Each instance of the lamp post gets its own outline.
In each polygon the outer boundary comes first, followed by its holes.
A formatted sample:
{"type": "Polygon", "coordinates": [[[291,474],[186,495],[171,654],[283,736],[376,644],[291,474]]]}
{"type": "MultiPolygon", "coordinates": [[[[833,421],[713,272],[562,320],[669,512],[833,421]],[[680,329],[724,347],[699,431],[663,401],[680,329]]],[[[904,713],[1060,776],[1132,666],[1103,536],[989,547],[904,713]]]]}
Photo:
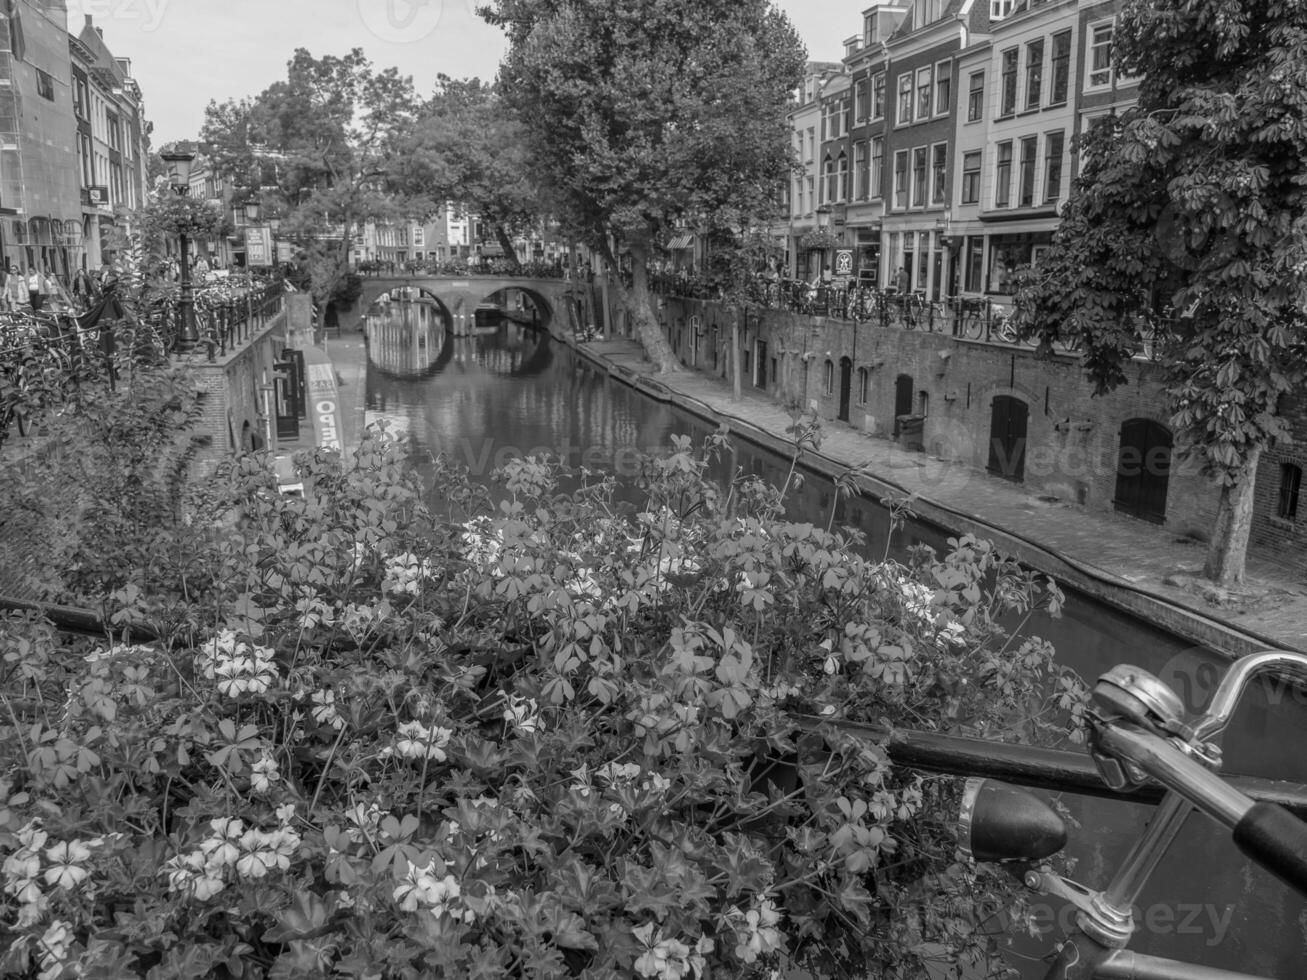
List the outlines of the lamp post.
{"type": "Polygon", "coordinates": [[[272,253],[270,259],[270,264],[274,274],[274,278],[276,278],[280,263],[278,248],[278,234],[280,226],[280,218],[276,217],[271,217],[267,223],[271,233],[271,247],[272,253]]]}
{"type": "MultiPolygon", "coordinates": [[[[191,277],[189,250],[189,236],[183,231],[179,231],[180,252],[180,295],[178,305],[180,320],[177,345],[178,353],[187,353],[194,349],[199,340],[199,333],[194,311],[194,289],[191,277]]],[[[168,166],[170,184],[174,192],[182,198],[190,195],[189,175],[196,153],[179,148],[167,153],[162,153],[161,157],[168,166]]]]}
{"type": "MultiPolygon", "coordinates": [[[[251,235],[251,229],[257,232],[257,227],[261,214],[261,203],[257,200],[249,200],[244,205],[244,213],[247,225],[246,237],[247,253],[247,266],[252,269],[254,265],[252,251],[250,244],[253,239],[251,235]]],[[[261,233],[258,237],[261,248],[263,243],[261,233]]]]}

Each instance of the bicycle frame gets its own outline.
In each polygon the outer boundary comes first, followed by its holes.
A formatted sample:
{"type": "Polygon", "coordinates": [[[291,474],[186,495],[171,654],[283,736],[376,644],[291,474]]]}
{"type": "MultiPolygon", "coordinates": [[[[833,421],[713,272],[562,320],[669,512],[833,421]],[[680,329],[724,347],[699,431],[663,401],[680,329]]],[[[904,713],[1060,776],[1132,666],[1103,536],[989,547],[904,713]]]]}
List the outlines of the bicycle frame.
{"type": "Polygon", "coordinates": [[[1091,753],[1104,781],[1118,791],[1158,781],[1167,791],[1155,815],[1105,888],[1096,892],[1058,876],[1046,868],[1028,870],[1023,878],[1029,888],[1064,899],[1077,909],[1076,925],[1060,946],[1045,980],[1266,980],[1252,975],[1131,952],[1125,948],[1134,932],[1132,907],[1191,813],[1197,808],[1230,829],[1240,850],[1307,896],[1307,824],[1272,804],[1256,803],[1214,773],[1221,759],[1220,747],[1209,740],[1223,732],[1249,683],[1267,672],[1287,673],[1307,682],[1307,656],[1285,651],[1269,651],[1244,657],[1229,668],[1203,716],[1188,723],[1180,699],[1171,689],[1147,672],[1123,664],[1104,675],[1094,689],[1091,712],[1091,753]]]}

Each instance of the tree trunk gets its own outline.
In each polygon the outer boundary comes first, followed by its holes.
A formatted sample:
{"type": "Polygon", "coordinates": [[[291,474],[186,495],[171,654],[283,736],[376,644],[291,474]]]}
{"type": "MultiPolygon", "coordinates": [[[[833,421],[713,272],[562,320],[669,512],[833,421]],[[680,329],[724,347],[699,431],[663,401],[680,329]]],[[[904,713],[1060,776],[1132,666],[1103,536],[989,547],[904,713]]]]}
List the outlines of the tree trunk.
{"type": "Polygon", "coordinates": [[[1241,585],[1244,580],[1247,547],[1251,528],[1254,500],[1256,471],[1261,452],[1259,447],[1248,451],[1244,469],[1236,483],[1222,487],[1214,531],[1209,546],[1204,575],[1220,586],[1227,587],[1241,585]]]}
{"type": "Polygon", "coordinates": [[[618,272],[615,282],[623,304],[636,329],[636,335],[650,360],[654,362],[660,374],[677,373],[680,369],[675,353],[657,320],[647,280],[647,248],[642,245],[630,244],[629,248],[633,264],[633,284],[631,290],[627,289],[618,272]]]}
{"type": "Polygon", "coordinates": [[[508,235],[502,223],[496,223],[494,227],[497,239],[504,251],[505,255],[514,271],[521,271],[521,263],[517,256],[516,252],[511,239],[508,235]]]}
{"type": "Polygon", "coordinates": [[[742,376],[741,353],[740,326],[741,315],[738,308],[732,320],[731,341],[731,356],[733,391],[734,400],[739,401],[742,396],[742,376]]]}

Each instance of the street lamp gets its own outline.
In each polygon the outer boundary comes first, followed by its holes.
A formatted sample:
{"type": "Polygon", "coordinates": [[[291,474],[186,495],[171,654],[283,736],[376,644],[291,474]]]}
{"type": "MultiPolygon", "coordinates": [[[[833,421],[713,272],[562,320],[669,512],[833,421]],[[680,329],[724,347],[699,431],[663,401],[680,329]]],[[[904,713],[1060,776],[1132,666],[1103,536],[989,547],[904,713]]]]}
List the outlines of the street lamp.
{"type": "MultiPolygon", "coordinates": [[[[194,349],[199,340],[199,333],[194,310],[194,290],[191,276],[188,235],[180,230],[180,295],[178,305],[180,320],[177,347],[178,353],[186,353],[194,349]]],[[[178,196],[185,197],[189,195],[190,189],[189,178],[195,153],[181,148],[160,155],[162,159],[168,166],[168,176],[171,187],[178,196]]]]}
{"type": "MultiPolygon", "coordinates": [[[[256,199],[246,200],[243,208],[247,226],[246,238],[247,250],[247,265],[250,269],[254,268],[251,244],[253,238],[250,233],[251,228],[257,233],[258,231],[257,225],[261,215],[261,203],[256,199]]],[[[262,247],[262,235],[258,234],[259,243],[262,247]]]]}
{"type": "Polygon", "coordinates": [[[275,278],[280,265],[278,246],[278,235],[281,222],[281,219],[277,217],[271,217],[267,223],[271,233],[271,242],[272,254],[270,258],[270,264],[272,267],[275,278]]]}

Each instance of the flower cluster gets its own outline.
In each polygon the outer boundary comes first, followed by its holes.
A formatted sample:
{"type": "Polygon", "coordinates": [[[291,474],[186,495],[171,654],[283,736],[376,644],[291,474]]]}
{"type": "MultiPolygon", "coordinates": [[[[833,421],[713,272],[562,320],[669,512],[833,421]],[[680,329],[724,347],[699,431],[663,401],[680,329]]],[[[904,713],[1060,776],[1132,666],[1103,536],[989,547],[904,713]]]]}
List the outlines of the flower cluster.
{"type": "Polygon", "coordinates": [[[294,814],[294,805],[286,805],[276,810],[281,826],[272,831],[263,831],[256,828],[246,829],[243,820],[232,818],[219,818],[210,821],[211,833],[193,850],[170,859],[159,873],[168,875],[170,890],[184,893],[202,902],[220,893],[233,877],[249,880],[262,879],[274,871],[286,871],[301,842],[300,835],[288,825],[294,814]]]}
{"type": "Polygon", "coordinates": [[[701,937],[694,946],[673,938],[663,938],[661,930],[655,931],[655,924],[651,922],[643,926],[634,928],[632,932],[644,947],[644,952],[635,960],[634,968],[639,975],[657,980],[682,980],[687,977],[699,977],[704,975],[706,967],[705,954],[712,952],[714,944],[711,938],[701,937]]]}
{"type": "Polygon", "coordinates": [[[381,751],[382,758],[397,755],[403,758],[416,759],[429,759],[439,762],[446,760],[445,747],[453,733],[452,729],[424,725],[417,720],[399,724],[394,745],[381,751]]]}
{"type": "Polygon", "coordinates": [[[926,585],[912,581],[899,569],[889,566],[881,566],[882,578],[901,598],[905,610],[923,626],[935,631],[934,639],[938,644],[958,646],[966,644],[966,626],[953,619],[936,604],[934,593],[926,585]]]}
{"type": "Polygon", "coordinates": [[[605,780],[612,786],[638,786],[642,790],[662,793],[671,787],[671,782],[659,773],[651,770],[647,771],[638,764],[630,763],[621,764],[610,762],[594,771],[596,776],[605,780]]]}
{"type": "Polygon", "coordinates": [[[503,713],[503,718],[512,727],[513,731],[520,735],[529,735],[543,730],[543,723],[540,718],[536,700],[513,695],[503,713]]]}
{"type": "Polygon", "coordinates": [[[401,595],[418,595],[423,581],[431,579],[434,575],[430,561],[419,558],[411,552],[406,552],[387,557],[384,563],[383,593],[401,595]]]}
{"type": "Polygon", "coordinates": [[[771,899],[764,899],[754,908],[744,911],[734,905],[727,910],[726,918],[736,935],[735,953],[744,963],[754,963],[761,957],[784,948],[784,937],[778,927],[781,915],[771,899]]]}
{"type": "Polygon", "coordinates": [[[446,869],[442,863],[437,871],[437,860],[433,859],[424,866],[410,865],[405,880],[395,887],[393,894],[394,899],[404,911],[426,910],[438,919],[447,913],[469,924],[474,918],[473,911],[460,906],[461,887],[457,878],[445,873],[446,869]]]}
{"type": "Polygon", "coordinates": [[[242,641],[232,630],[223,630],[203,646],[196,659],[196,669],[205,678],[217,681],[218,692],[229,697],[235,697],[243,693],[263,694],[272,686],[276,671],[273,650],[242,641]]]}
{"type": "Polygon", "coordinates": [[[92,856],[92,848],[103,843],[103,837],[88,841],[78,840],[50,842],[48,833],[35,821],[30,821],[17,832],[18,848],[3,861],[4,891],[20,904],[19,925],[29,925],[38,921],[47,907],[48,900],[40,885],[66,891],[75,890],[89,877],[87,866],[92,856]],[[45,866],[42,871],[42,855],[45,866]]]}
{"type": "Polygon", "coordinates": [[[328,725],[339,731],[345,727],[345,722],[337,710],[334,691],[330,689],[323,689],[312,694],[311,699],[313,707],[311,713],[313,719],[320,724],[328,725]]]}

